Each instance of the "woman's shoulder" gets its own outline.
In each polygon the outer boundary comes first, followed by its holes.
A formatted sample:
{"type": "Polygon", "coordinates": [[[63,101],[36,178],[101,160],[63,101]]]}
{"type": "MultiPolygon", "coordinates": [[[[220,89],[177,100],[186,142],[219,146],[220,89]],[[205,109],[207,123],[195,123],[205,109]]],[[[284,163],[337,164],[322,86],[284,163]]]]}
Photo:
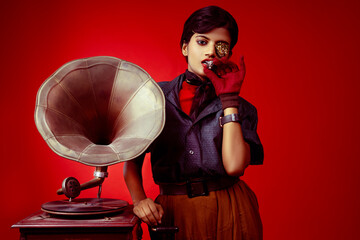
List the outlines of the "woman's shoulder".
{"type": "Polygon", "coordinates": [[[166,87],[168,84],[172,82],[173,81],[164,81],[160,82],[157,82],[158,85],[162,88],[166,87]]]}
{"type": "Polygon", "coordinates": [[[176,77],[172,80],[171,81],[167,81],[157,82],[157,83],[163,91],[165,93],[169,91],[175,87],[176,86],[177,86],[183,75],[182,73],[181,75],[180,75],[176,77]]]}
{"type": "Polygon", "coordinates": [[[242,110],[244,112],[252,112],[256,113],[257,111],[256,107],[251,103],[247,100],[240,96],[239,97],[239,110],[242,110]]]}

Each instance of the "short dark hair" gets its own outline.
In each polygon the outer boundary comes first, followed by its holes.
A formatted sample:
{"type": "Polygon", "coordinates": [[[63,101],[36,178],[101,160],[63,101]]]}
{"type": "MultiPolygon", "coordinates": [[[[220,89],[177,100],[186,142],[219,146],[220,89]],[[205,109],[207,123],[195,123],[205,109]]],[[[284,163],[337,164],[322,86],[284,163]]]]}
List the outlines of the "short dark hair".
{"type": "Polygon", "coordinates": [[[216,28],[221,28],[221,27],[225,28],[229,31],[231,39],[230,48],[231,49],[236,45],[238,38],[238,26],[236,21],[230,13],[223,9],[217,6],[209,6],[200,9],[194,12],[186,21],[184,25],[182,36],[181,35],[180,47],[182,47],[184,43],[188,44],[191,38],[194,33],[207,33],[211,31],[216,28]]]}

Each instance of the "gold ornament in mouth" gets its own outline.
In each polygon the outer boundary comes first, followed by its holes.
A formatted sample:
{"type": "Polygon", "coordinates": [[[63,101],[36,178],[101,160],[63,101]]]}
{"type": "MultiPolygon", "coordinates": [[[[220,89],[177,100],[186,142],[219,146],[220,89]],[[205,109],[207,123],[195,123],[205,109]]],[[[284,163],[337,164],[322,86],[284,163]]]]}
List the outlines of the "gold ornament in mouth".
{"type": "Polygon", "coordinates": [[[204,62],[206,65],[208,69],[212,69],[212,68],[214,65],[213,60],[206,60],[208,61],[204,61],[204,62]]]}

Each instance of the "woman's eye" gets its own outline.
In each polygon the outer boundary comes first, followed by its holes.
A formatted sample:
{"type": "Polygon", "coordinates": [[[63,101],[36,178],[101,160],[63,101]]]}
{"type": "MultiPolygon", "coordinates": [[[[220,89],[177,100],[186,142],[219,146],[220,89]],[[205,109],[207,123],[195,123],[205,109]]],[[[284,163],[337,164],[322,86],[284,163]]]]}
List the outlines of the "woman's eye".
{"type": "Polygon", "coordinates": [[[204,40],[199,40],[196,42],[200,45],[205,45],[208,43],[204,40]]]}

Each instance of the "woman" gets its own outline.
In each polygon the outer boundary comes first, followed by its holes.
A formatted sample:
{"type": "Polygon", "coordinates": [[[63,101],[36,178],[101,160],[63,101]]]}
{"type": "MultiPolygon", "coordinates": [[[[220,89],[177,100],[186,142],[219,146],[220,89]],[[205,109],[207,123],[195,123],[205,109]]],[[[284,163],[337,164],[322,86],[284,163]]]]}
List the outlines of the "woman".
{"type": "Polygon", "coordinates": [[[152,171],[155,183],[160,186],[160,194],[155,201],[146,197],[142,184],[141,169],[144,155],[132,161],[125,162],[124,177],[134,203],[134,213],[150,226],[178,226],[180,231],[176,234],[176,239],[262,239],[262,226],[256,196],[240,178],[249,164],[263,164],[263,149],[256,131],[257,123],[257,109],[238,95],[245,76],[245,68],[243,56],[240,60],[239,66],[229,60],[237,40],[238,28],[235,20],[227,11],[215,6],[209,6],[194,12],[185,23],[180,43],[182,52],[188,64],[188,70],[172,81],[159,83],[166,97],[166,121],[164,129],[148,150],[151,154],[152,171]]]}

